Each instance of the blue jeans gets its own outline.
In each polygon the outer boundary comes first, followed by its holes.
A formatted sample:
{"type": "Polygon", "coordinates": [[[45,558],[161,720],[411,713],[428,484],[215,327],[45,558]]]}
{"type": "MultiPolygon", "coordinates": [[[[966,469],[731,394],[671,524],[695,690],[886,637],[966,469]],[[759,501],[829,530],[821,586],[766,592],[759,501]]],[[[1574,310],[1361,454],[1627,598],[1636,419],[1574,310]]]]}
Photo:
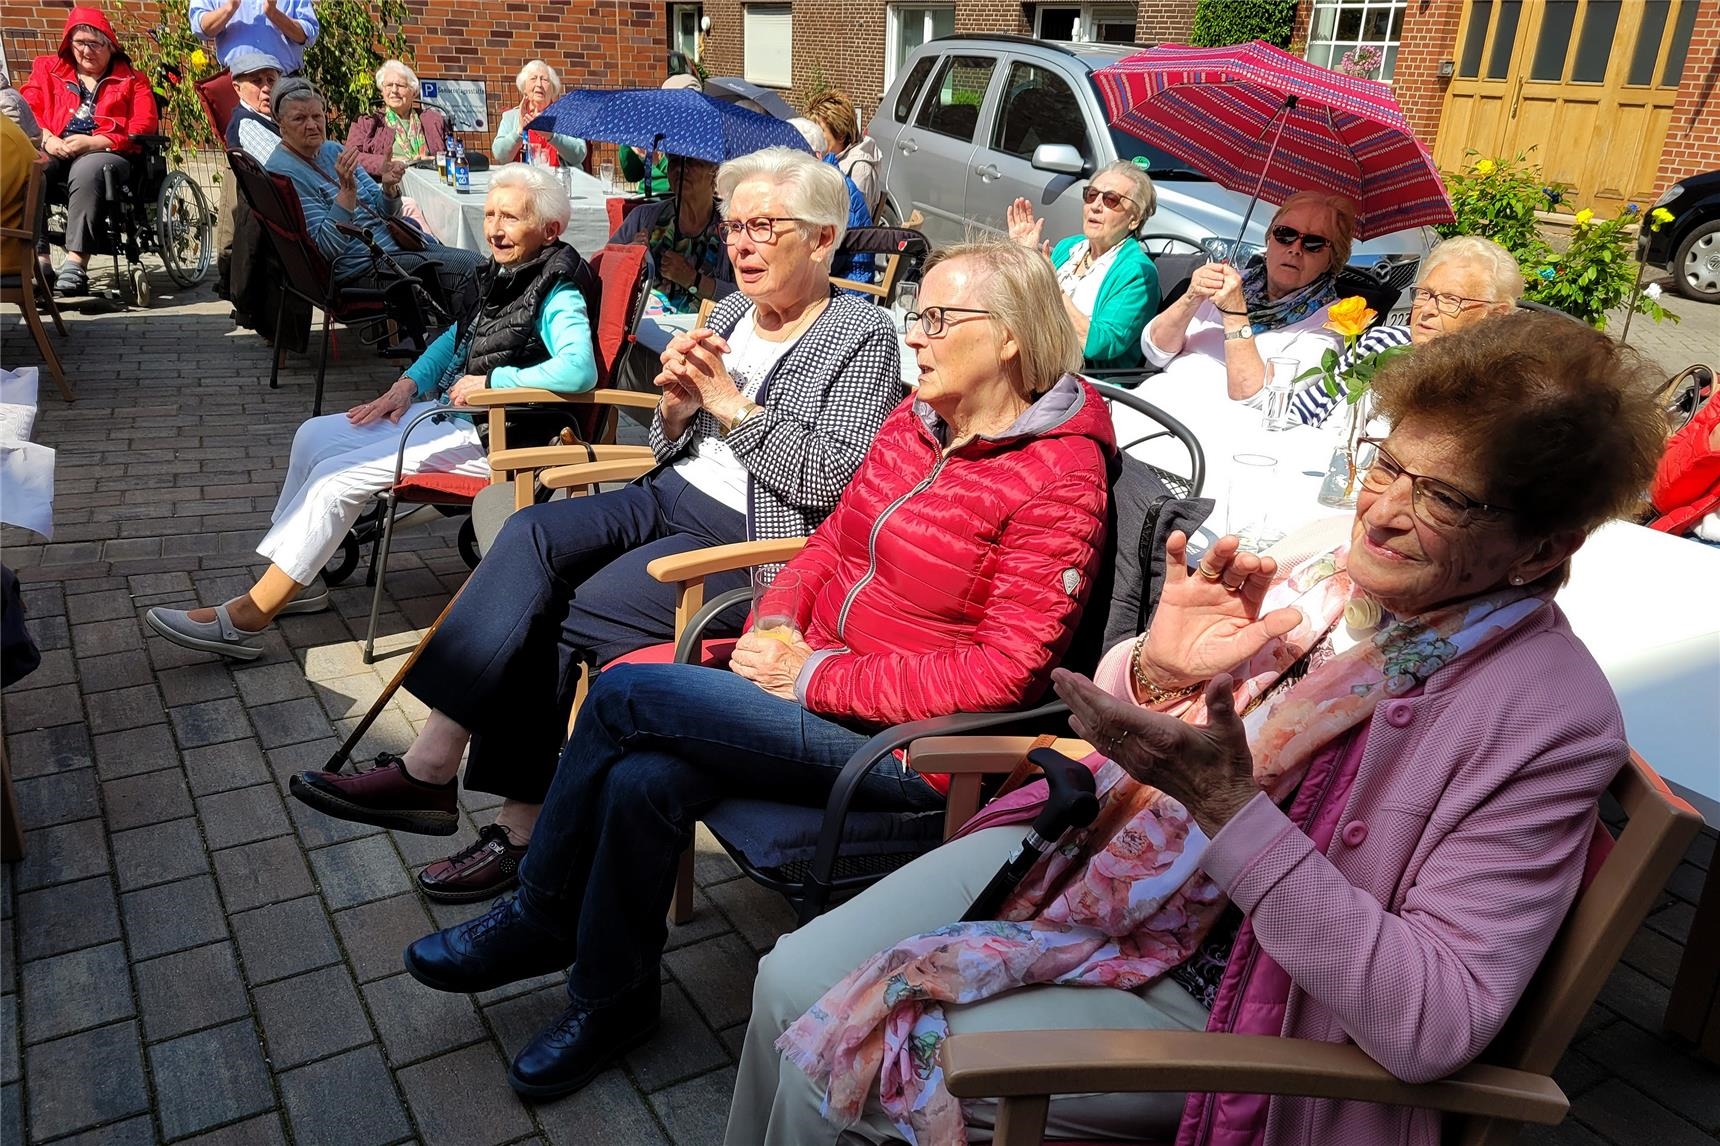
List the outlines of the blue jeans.
{"type": "MultiPolygon", "coordinates": [[[[578,945],[568,989],[573,1002],[599,1006],[657,977],[679,857],[691,842],[700,815],[727,797],[755,797],[822,807],[845,762],[869,735],[819,716],[727,671],[692,666],[625,664],[606,670],[585,699],[520,870],[519,907],[532,922],[578,945]]],[[[942,795],[889,756],[861,782],[856,808],[917,810],[941,807],[942,795]]]]}
{"type": "MultiPolygon", "coordinates": [[[[581,664],[601,665],[620,655],[674,639],[675,587],[650,579],[644,567],[655,558],[746,539],[744,517],[690,485],[671,469],[619,490],[533,506],[513,514],[403,683],[414,696],[474,733],[464,779],[465,787],[535,804],[543,800],[554,773],[581,664]]],[[[749,583],[748,569],[710,577],[706,590],[711,596],[749,583]]],[[[719,637],[737,632],[747,610],[742,606],[725,615],[707,632],[719,637]]]]}

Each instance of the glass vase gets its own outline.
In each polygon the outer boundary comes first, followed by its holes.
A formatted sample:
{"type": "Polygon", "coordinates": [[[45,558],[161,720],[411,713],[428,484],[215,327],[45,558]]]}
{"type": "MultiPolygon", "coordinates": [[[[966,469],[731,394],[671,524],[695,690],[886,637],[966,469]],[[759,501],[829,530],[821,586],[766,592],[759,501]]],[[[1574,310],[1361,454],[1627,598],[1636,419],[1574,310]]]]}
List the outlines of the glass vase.
{"type": "Polygon", "coordinates": [[[1317,498],[1319,504],[1332,508],[1353,508],[1356,503],[1357,469],[1356,465],[1357,441],[1360,431],[1363,402],[1359,401],[1349,405],[1344,434],[1335,446],[1317,498]]]}

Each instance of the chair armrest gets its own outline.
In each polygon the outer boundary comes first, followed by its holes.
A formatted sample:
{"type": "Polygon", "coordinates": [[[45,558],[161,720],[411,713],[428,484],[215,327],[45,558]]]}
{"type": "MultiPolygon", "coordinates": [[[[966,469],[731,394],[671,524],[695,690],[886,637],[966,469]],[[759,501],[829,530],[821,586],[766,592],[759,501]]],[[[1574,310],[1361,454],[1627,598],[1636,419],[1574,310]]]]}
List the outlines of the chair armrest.
{"type": "Polygon", "coordinates": [[[559,466],[545,470],[538,477],[545,488],[558,489],[612,482],[631,481],[652,471],[658,465],[654,457],[620,459],[559,466]]]}
{"type": "Polygon", "coordinates": [[[32,241],[36,238],[34,232],[6,227],[0,227],[0,237],[32,241]]]}
{"type": "Polygon", "coordinates": [[[654,455],[650,447],[631,445],[573,445],[513,448],[496,451],[488,457],[492,471],[504,472],[551,467],[565,468],[587,463],[629,460],[649,461],[654,465],[654,455]]]}
{"type": "Polygon", "coordinates": [[[660,397],[642,392],[608,389],[566,393],[540,388],[520,387],[497,389],[483,389],[467,394],[466,401],[469,406],[488,408],[533,405],[601,405],[654,408],[658,403],[660,397]]]}
{"type": "Polygon", "coordinates": [[[1141,1030],[1056,1030],[1025,1032],[987,1032],[951,1036],[942,1047],[945,1080],[950,1092],[960,1098],[1008,1097],[1090,1092],[1139,1093],[1198,1091],[1269,1094],[1389,1103],[1465,1115],[1555,1124],[1564,1117],[1570,1103],[1550,1077],[1487,1064],[1471,1064],[1443,1080],[1425,1084],[1403,1083],[1354,1045],[1274,1037],[1187,1031],[1141,1030]]]}
{"type": "Polygon", "coordinates": [[[647,573],[660,583],[672,583],[704,578],[717,573],[732,571],[755,565],[786,562],[799,553],[806,543],[806,537],[744,542],[712,546],[686,553],[662,557],[647,564],[647,573]]]}
{"type": "MultiPolygon", "coordinates": [[[[1025,736],[985,735],[933,736],[914,740],[908,749],[908,764],[918,772],[934,774],[989,774],[1010,772],[1029,750],[1034,738],[1025,736]]],[[[1094,750],[1086,741],[1066,737],[1058,739],[1052,749],[1077,760],[1094,750]]]]}

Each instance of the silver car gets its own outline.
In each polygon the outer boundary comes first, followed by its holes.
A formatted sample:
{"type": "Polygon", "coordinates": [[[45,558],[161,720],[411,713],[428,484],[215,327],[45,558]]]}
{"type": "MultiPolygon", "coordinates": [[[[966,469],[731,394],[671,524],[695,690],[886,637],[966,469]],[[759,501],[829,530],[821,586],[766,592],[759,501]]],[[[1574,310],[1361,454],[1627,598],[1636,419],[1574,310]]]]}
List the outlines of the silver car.
{"type": "MultiPolygon", "coordinates": [[[[1140,49],[1106,44],[1067,44],[996,34],[951,36],[925,43],[909,57],[886,93],[868,130],[884,154],[884,221],[894,224],[920,211],[923,230],[935,245],[958,241],[977,227],[1003,231],[1006,208],[1017,197],[1027,198],[1046,221],[1044,234],[1055,241],[1082,230],[1082,193],[1088,177],[1116,159],[1144,161],[1157,189],[1157,212],[1141,227],[1151,253],[1190,251],[1155,237],[1168,236],[1226,255],[1240,228],[1249,197],[1226,189],[1189,169],[1185,163],[1109,125],[1092,73],[1140,49]]],[[[1438,238],[1430,228],[1413,228],[1355,244],[1350,265],[1403,292],[1392,316],[1407,319],[1408,291],[1420,261],[1438,238]]],[[[1259,248],[1275,206],[1264,202],[1255,209],[1245,236],[1245,255],[1259,248]]]]}

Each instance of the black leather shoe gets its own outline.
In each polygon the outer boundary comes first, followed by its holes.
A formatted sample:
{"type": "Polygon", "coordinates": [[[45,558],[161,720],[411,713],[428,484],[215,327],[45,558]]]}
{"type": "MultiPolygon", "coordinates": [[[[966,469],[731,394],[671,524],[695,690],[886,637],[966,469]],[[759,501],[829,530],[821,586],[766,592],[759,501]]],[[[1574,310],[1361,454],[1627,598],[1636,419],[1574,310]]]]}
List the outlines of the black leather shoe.
{"type": "Polygon", "coordinates": [[[510,1086],[524,1098],[553,1099],[581,1089],[622,1055],[649,1040],[659,1024],[660,984],[653,979],[627,998],[599,1009],[575,1004],[525,1046],[513,1062],[508,1075],[510,1086]]]}
{"type": "Polygon", "coordinates": [[[474,993],[567,968],[574,960],[574,945],[523,918],[515,900],[498,901],[485,915],[424,937],[407,946],[403,957],[408,972],[425,986],[452,993],[474,993]]]}

